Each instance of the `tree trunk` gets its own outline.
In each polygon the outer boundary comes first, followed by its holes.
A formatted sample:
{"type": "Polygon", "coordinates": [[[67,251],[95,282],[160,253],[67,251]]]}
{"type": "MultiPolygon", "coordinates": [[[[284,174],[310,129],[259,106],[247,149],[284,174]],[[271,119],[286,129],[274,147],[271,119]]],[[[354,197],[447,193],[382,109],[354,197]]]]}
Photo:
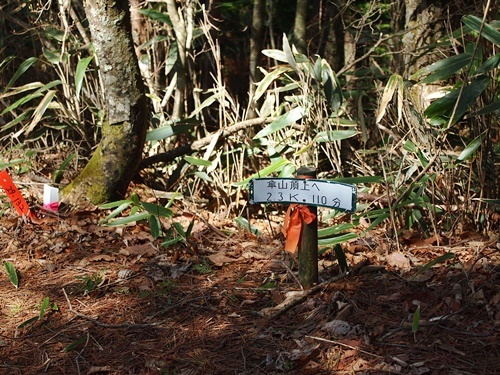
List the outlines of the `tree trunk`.
{"type": "Polygon", "coordinates": [[[62,202],[72,205],[79,205],[85,198],[95,205],[124,195],[132,178],[135,174],[141,159],[148,122],[147,103],[132,40],[128,1],[98,0],[86,0],[85,9],[97,57],[106,100],[105,117],[102,129],[102,138],[91,159],[78,177],[63,190],[62,202]]]}
{"type": "Polygon", "coordinates": [[[293,40],[298,52],[306,54],[307,50],[306,37],[306,24],[307,6],[308,0],[296,0],[296,7],[295,20],[293,34],[294,37],[293,40]]]}
{"type": "Polygon", "coordinates": [[[263,46],[263,39],[265,15],[265,8],[266,0],[254,0],[250,46],[249,69],[250,76],[249,87],[249,97],[251,101],[247,118],[255,118],[257,115],[255,110],[256,104],[253,100],[253,96],[255,92],[256,88],[255,84],[260,80],[260,76],[258,66],[259,58],[261,54],[263,46]]]}

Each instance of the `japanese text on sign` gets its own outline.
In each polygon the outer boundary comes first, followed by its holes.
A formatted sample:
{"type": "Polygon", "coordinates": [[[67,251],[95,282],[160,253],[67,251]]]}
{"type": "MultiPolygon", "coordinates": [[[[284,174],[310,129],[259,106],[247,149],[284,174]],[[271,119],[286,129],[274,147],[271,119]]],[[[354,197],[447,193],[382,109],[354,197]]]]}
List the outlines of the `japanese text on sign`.
{"type": "Polygon", "coordinates": [[[356,203],[356,190],[355,186],[347,184],[323,180],[309,179],[283,178],[262,178],[250,180],[250,203],[291,203],[330,207],[340,210],[347,211],[354,211],[356,203]]]}
{"type": "Polygon", "coordinates": [[[30,214],[29,206],[28,205],[15,185],[7,171],[2,171],[0,174],[0,184],[11,201],[16,210],[20,216],[29,216],[30,214]]]}

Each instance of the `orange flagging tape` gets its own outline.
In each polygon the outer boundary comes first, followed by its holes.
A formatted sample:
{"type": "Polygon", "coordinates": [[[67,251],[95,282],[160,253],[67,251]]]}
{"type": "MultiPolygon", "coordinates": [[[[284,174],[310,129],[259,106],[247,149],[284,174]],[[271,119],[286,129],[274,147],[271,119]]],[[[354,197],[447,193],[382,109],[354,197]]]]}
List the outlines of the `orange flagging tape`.
{"type": "Polygon", "coordinates": [[[20,216],[30,217],[31,215],[29,207],[27,203],[14,183],[6,170],[0,172],[0,184],[20,216]]]}
{"type": "Polygon", "coordinates": [[[286,238],[285,246],[285,250],[294,253],[298,245],[302,228],[302,220],[307,224],[311,223],[316,219],[316,215],[309,210],[308,206],[296,204],[291,204],[288,209],[285,217],[282,232],[286,238]]]}

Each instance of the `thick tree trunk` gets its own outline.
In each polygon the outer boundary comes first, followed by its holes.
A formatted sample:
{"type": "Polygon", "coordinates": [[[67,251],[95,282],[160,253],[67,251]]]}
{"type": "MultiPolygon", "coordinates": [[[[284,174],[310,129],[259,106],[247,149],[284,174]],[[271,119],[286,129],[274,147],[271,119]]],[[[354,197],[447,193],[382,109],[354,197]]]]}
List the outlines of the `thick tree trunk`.
{"type": "Polygon", "coordinates": [[[128,1],[98,0],[87,0],[84,4],[97,57],[106,100],[105,117],[102,129],[102,139],[89,162],[78,177],[64,189],[62,202],[78,206],[84,199],[97,204],[116,198],[124,194],[140,163],[147,129],[148,119],[147,103],[132,40],[128,1]]]}

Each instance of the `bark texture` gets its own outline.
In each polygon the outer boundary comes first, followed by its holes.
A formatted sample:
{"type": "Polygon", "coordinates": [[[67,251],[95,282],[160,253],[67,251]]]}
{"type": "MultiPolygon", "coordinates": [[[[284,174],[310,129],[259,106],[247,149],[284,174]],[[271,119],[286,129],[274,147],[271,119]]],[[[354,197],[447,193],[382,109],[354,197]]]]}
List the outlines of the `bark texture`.
{"type": "Polygon", "coordinates": [[[148,121],[147,105],[132,39],[128,1],[98,0],[86,0],[85,9],[100,70],[100,74],[103,85],[106,107],[101,142],[83,171],[63,192],[63,202],[72,205],[78,205],[85,199],[96,205],[124,195],[131,180],[136,172],[141,159],[148,121]]]}
{"type": "Polygon", "coordinates": [[[294,27],[293,33],[294,37],[294,43],[297,49],[300,53],[306,54],[307,50],[306,35],[306,20],[308,0],[297,0],[296,5],[296,9],[294,27]]]}

